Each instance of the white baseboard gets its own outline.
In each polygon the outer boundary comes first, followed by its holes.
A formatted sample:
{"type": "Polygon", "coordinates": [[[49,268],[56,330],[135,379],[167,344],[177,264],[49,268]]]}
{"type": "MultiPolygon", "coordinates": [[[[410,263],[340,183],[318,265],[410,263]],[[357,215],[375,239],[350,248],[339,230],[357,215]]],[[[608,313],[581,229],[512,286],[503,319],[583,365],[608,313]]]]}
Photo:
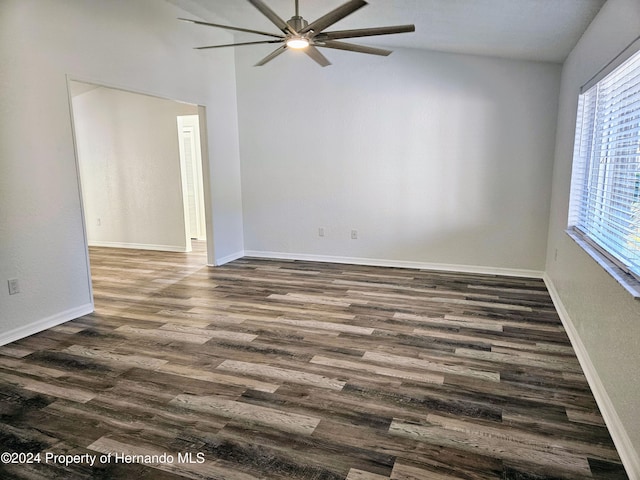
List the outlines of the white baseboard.
{"type": "Polygon", "coordinates": [[[0,346],[16,341],[34,334],[88,314],[94,312],[94,306],[92,302],[79,307],[67,310],[58,314],[48,317],[0,334],[0,346]]]}
{"type": "Polygon", "coordinates": [[[230,262],[236,260],[245,256],[245,252],[243,251],[238,251],[226,256],[220,258],[216,258],[214,266],[220,266],[230,262]]]}
{"type": "Polygon", "coordinates": [[[640,480],[640,455],[635,449],[627,433],[623,423],[619,417],[611,400],[595,368],[574,324],[564,306],[551,278],[545,273],[543,278],[559,316],[575,351],[583,371],[619,454],[630,480],[640,480]]]}
{"type": "Polygon", "coordinates": [[[114,242],[96,241],[89,241],[88,244],[91,247],[102,247],[117,248],[130,249],[149,250],[173,252],[184,253],[189,252],[186,248],[181,246],[169,245],[142,244],[134,243],[114,242]]]}
{"type": "Polygon", "coordinates": [[[262,251],[247,250],[243,254],[251,257],[281,259],[286,260],[298,260],[363,265],[440,271],[497,275],[531,278],[542,278],[544,272],[536,270],[516,269],[481,266],[450,264],[433,263],[356,257],[328,256],[324,255],[302,254],[262,251]]]}

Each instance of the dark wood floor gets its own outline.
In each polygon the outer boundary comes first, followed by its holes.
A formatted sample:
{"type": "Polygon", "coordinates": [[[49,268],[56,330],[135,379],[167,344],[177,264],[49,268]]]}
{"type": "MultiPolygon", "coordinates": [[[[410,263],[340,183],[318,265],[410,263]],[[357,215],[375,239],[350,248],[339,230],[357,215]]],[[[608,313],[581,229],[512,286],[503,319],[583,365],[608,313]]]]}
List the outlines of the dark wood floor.
{"type": "Polygon", "coordinates": [[[623,467],[542,280],[290,261],[242,259],[219,268],[205,268],[203,251],[192,255],[95,248],[91,252],[96,313],[0,348],[0,451],[43,455],[38,463],[0,464],[0,478],[41,479],[346,479],[350,480],[417,479],[627,479],[623,467]],[[68,466],[60,455],[96,455],[93,467],[89,456],[73,458],[68,466]]]}

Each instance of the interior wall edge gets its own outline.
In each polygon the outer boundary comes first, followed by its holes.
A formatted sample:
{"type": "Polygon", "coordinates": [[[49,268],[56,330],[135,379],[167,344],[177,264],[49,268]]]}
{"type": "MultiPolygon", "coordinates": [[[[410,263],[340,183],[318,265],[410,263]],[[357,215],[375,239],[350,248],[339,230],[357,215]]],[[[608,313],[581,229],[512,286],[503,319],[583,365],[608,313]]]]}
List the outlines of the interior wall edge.
{"type": "Polygon", "coordinates": [[[87,304],[67,310],[8,331],[0,333],[0,346],[5,345],[29,336],[51,328],[91,313],[94,311],[94,303],[92,302],[87,304]]]}
{"type": "Polygon", "coordinates": [[[225,264],[241,258],[245,256],[246,256],[246,254],[244,250],[236,252],[220,258],[215,259],[213,264],[209,263],[208,262],[208,266],[221,266],[225,264]]]}
{"type": "Polygon", "coordinates": [[[71,136],[73,148],[73,154],[77,183],[77,192],[81,215],[81,220],[83,240],[84,257],[86,272],[86,278],[88,285],[89,301],[93,307],[94,302],[93,285],[92,286],[87,226],[85,214],[85,208],[82,190],[82,185],[80,171],[80,163],[78,155],[78,146],[75,121],[73,110],[72,79],[69,74],[65,74],[66,81],[67,97],[69,112],[69,119],[71,127],[71,136]]]}
{"type": "Polygon", "coordinates": [[[640,456],[633,446],[625,427],[616,410],[614,405],[605,388],[573,321],[565,307],[551,277],[545,272],[543,279],[556,309],[569,338],[599,408],[625,468],[630,480],[640,480],[640,456]]]}
{"type": "Polygon", "coordinates": [[[250,257],[279,259],[286,260],[299,260],[331,263],[354,264],[358,265],[416,269],[462,273],[493,275],[498,275],[528,278],[537,278],[542,279],[544,275],[543,271],[534,270],[455,264],[449,264],[382,259],[359,257],[351,257],[290,253],[265,251],[245,250],[244,255],[250,257]]]}
{"type": "Polygon", "coordinates": [[[196,107],[200,106],[196,101],[192,101],[188,99],[179,99],[173,98],[169,95],[163,94],[138,86],[133,87],[128,84],[114,83],[114,82],[97,77],[92,77],[85,75],[79,75],[72,73],[67,73],[65,74],[68,84],[72,82],[90,84],[99,87],[105,88],[131,94],[135,94],[173,102],[181,104],[190,105],[196,107]]]}

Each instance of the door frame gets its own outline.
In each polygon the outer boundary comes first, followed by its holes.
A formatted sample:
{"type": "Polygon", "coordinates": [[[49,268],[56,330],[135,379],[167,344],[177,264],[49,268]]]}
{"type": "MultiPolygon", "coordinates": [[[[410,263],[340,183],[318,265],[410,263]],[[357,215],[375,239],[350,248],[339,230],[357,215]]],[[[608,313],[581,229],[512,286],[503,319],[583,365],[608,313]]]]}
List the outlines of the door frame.
{"type": "Polygon", "coordinates": [[[85,78],[73,75],[66,74],[67,98],[68,103],[75,163],[83,236],[89,285],[92,307],[94,306],[86,220],[82,189],[82,182],[79,163],[75,120],[73,110],[73,100],[71,82],[79,82],[150,97],[193,105],[197,107],[199,121],[201,162],[205,217],[207,257],[207,265],[211,266],[215,265],[215,258],[214,233],[212,213],[211,170],[209,152],[208,153],[206,110],[205,106],[177,99],[135,89],[124,86],[111,84],[100,80],[85,78]]]}

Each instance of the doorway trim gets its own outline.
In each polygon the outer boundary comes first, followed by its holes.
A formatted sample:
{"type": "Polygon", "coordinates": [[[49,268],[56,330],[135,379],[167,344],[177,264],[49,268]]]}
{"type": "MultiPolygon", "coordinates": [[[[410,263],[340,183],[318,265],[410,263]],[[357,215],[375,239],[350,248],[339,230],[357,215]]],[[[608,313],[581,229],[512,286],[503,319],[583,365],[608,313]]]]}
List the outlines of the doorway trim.
{"type": "Polygon", "coordinates": [[[73,111],[73,99],[71,82],[79,82],[145,96],[197,106],[200,128],[200,138],[201,164],[203,176],[203,185],[205,217],[207,260],[207,266],[215,265],[214,231],[212,213],[211,170],[207,139],[206,107],[198,104],[131,88],[102,81],[74,75],[66,74],[67,94],[75,163],[80,208],[87,269],[87,275],[92,306],[94,308],[93,290],[91,276],[86,218],[82,189],[82,183],[78,153],[75,119],[73,111]]]}

